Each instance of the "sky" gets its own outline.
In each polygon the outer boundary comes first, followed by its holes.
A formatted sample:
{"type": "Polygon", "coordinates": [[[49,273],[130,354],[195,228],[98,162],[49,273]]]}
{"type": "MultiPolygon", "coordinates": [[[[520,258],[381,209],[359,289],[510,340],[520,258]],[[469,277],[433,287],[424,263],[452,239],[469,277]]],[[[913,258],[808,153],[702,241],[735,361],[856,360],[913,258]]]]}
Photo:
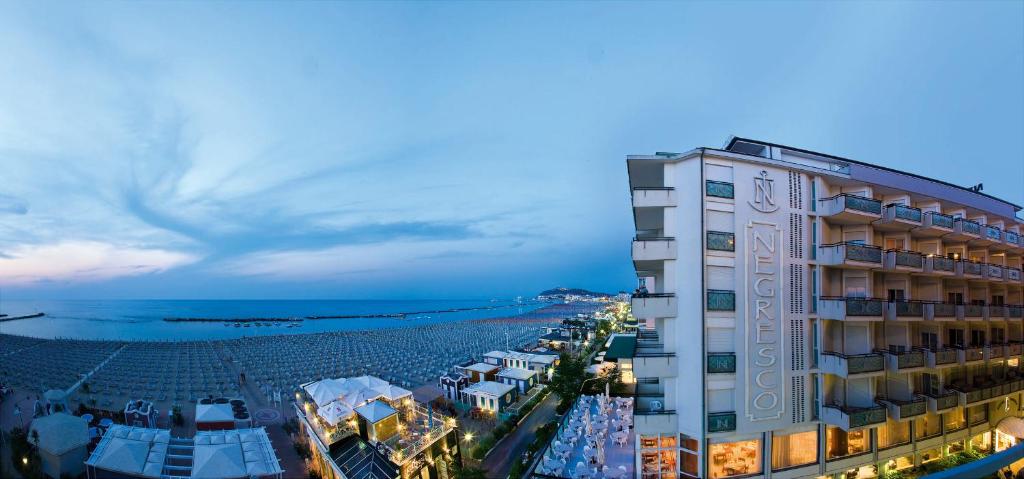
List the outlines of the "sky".
{"type": "Polygon", "coordinates": [[[368,298],[505,298],[563,285],[612,292],[636,287],[629,250],[633,233],[624,156],[722,146],[730,135],[746,136],[875,163],[964,185],[984,182],[984,192],[1024,205],[1024,2],[844,2],[536,3],[226,2],[7,3],[0,18],[0,288],[5,298],[60,299],[368,298]]]}

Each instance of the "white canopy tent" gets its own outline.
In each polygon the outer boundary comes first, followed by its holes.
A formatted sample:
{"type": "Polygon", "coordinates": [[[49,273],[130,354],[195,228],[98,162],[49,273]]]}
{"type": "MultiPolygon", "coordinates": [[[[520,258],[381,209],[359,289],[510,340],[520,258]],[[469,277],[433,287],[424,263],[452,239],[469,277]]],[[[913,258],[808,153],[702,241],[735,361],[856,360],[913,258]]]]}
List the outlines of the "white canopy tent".
{"type": "Polygon", "coordinates": [[[322,407],[318,408],[317,413],[322,419],[332,426],[336,426],[340,422],[351,416],[354,412],[352,408],[343,402],[338,401],[334,401],[322,407]]]}

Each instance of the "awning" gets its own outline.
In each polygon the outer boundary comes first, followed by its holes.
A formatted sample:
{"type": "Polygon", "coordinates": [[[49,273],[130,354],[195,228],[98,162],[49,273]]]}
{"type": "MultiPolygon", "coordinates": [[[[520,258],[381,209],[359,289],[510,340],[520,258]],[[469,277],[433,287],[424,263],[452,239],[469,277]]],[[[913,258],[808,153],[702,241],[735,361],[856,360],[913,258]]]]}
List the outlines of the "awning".
{"type": "Polygon", "coordinates": [[[1007,417],[999,421],[996,429],[1001,432],[1019,439],[1024,439],[1024,419],[1016,417],[1007,417]]]}

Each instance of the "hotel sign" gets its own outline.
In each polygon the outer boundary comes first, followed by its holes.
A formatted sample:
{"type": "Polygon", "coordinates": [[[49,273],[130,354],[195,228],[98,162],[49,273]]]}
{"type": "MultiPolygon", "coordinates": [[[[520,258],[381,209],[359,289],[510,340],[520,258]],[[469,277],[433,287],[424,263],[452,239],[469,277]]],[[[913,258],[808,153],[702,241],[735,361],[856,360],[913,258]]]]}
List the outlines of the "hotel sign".
{"type": "Polygon", "coordinates": [[[748,202],[753,211],[745,230],[745,288],[744,319],[746,326],[746,355],[747,361],[745,372],[747,389],[746,406],[747,417],[751,421],[777,420],[782,418],[785,410],[782,343],[782,231],[773,215],[779,208],[775,201],[773,179],[768,178],[768,171],[762,171],[754,179],[753,199],[748,202]]]}

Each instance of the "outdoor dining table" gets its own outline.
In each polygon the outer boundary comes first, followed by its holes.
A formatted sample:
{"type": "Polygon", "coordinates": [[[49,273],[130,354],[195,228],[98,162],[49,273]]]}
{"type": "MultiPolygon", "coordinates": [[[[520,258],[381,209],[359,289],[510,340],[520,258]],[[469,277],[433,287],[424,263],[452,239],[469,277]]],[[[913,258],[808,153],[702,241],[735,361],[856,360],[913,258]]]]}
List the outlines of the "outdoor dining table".
{"type": "Polygon", "coordinates": [[[628,437],[628,433],[620,431],[612,433],[610,437],[619,445],[624,446],[628,437]]]}

